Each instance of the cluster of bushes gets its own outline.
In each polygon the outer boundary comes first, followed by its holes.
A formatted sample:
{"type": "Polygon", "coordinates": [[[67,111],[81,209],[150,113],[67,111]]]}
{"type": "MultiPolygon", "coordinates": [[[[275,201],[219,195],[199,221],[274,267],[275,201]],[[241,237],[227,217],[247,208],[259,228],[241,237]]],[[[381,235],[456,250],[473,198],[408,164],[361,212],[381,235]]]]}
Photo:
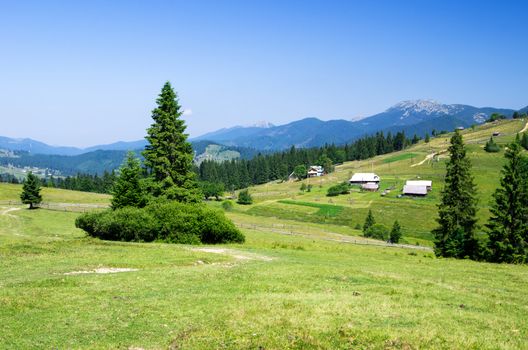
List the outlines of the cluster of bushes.
{"type": "Polygon", "coordinates": [[[375,220],[371,210],[369,210],[363,226],[363,231],[364,237],[387,241],[391,243],[398,243],[402,237],[402,228],[397,219],[393,224],[392,229],[390,230],[382,224],[376,224],[375,220]]]}
{"type": "Polygon", "coordinates": [[[348,194],[350,190],[350,186],[348,182],[343,182],[343,183],[330,187],[327,192],[327,196],[337,196],[341,194],[348,194]]]}
{"type": "Polygon", "coordinates": [[[210,244],[236,242],[240,243],[244,242],[244,236],[235,226],[232,222],[227,219],[222,212],[200,204],[193,204],[174,202],[148,204],[145,208],[128,207],[100,212],[85,213],[76,219],[76,227],[80,228],[87,232],[90,236],[108,240],[145,242],[158,241],[173,243],[192,244],[210,244]]]}

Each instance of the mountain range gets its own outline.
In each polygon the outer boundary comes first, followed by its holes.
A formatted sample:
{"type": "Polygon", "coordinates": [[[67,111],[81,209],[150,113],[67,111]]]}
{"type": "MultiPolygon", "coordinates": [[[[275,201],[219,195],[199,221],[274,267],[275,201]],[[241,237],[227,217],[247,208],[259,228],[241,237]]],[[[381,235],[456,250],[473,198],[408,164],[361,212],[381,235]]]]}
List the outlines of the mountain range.
{"type": "Polygon", "coordinates": [[[414,100],[401,102],[380,113],[357,121],[339,120],[322,121],[316,118],[306,118],[283,125],[278,126],[268,125],[264,127],[236,127],[219,130],[196,138],[193,140],[207,140],[217,142],[228,146],[251,147],[261,150],[280,150],[288,148],[293,145],[297,147],[312,147],[319,146],[329,143],[342,144],[351,141],[364,135],[380,131],[389,132],[404,131],[408,134],[417,134],[422,137],[433,129],[442,130],[452,130],[456,127],[468,127],[474,124],[480,124],[485,122],[492,113],[499,113],[510,117],[515,110],[510,109],[487,107],[479,108],[468,105],[456,104],[448,105],[429,100],[414,100]]]}
{"type": "MultiPolygon", "coordinates": [[[[422,136],[434,129],[441,130],[451,130],[456,127],[468,127],[474,124],[480,124],[486,121],[492,113],[499,113],[510,117],[515,110],[510,109],[487,107],[480,108],[468,105],[456,104],[443,104],[430,100],[414,100],[401,102],[380,113],[363,119],[352,121],[340,119],[336,120],[323,121],[316,118],[306,118],[279,126],[264,122],[249,126],[238,126],[221,129],[189,140],[201,150],[207,142],[230,147],[237,147],[241,149],[252,149],[260,151],[274,151],[286,149],[292,146],[301,147],[314,147],[330,143],[341,144],[352,141],[364,135],[379,131],[390,132],[403,131],[411,135],[415,133],[422,136]]],[[[99,150],[116,151],[135,150],[144,148],[146,141],[142,140],[127,142],[122,141],[110,144],[93,146],[88,148],[82,148],[58,146],[51,146],[41,142],[30,139],[16,139],[0,136],[0,149],[25,151],[33,154],[78,155],[99,150]]],[[[519,111],[528,111],[528,106],[519,111]]]]}

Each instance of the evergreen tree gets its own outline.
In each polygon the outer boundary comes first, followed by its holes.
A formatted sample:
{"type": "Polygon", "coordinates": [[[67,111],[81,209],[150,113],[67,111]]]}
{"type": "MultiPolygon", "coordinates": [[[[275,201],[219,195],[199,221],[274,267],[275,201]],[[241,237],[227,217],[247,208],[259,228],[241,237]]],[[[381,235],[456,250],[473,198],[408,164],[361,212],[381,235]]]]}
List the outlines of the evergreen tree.
{"type": "Polygon", "coordinates": [[[363,232],[366,233],[368,229],[376,223],[371,210],[369,208],[369,211],[365,220],[363,227],[363,232]]]}
{"type": "Polygon", "coordinates": [[[515,142],[508,146],[505,156],[508,161],[502,170],[501,187],[496,190],[493,197],[495,202],[491,209],[491,216],[487,225],[489,236],[488,246],[489,250],[488,260],[494,262],[522,263],[528,261],[528,186],[523,169],[526,161],[521,153],[521,146],[515,142]]]}
{"type": "Polygon", "coordinates": [[[29,204],[29,209],[34,209],[38,204],[42,202],[42,197],[40,193],[40,182],[37,176],[33,175],[32,172],[29,172],[23,186],[23,190],[20,196],[22,203],[29,204]]]}
{"type": "Polygon", "coordinates": [[[419,138],[417,134],[414,134],[414,135],[411,141],[412,144],[417,144],[420,140],[420,136],[419,138]]]}
{"type": "Polygon", "coordinates": [[[528,137],[527,133],[523,133],[523,135],[520,142],[521,146],[525,149],[528,150],[528,137]]]}
{"type": "Polygon", "coordinates": [[[398,243],[402,236],[401,227],[397,219],[394,223],[392,228],[390,232],[389,239],[391,243],[398,243]]]}
{"type": "Polygon", "coordinates": [[[201,200],[201,196],[193,171],[193,150],[191,144],[187,141],[186,126],[181,118],[182,112],[176,94],[168,81],[164,86],[156,102],[158,106],[151,112],[154,122],[148,130],[146,138],[148,142],[143,153],[145,164],[151,177],[150,190],[154,196],[162,196],[184,202],[197,202],[201,200]]]}
{"type": "Polygon", "coordinates": [[[500,151],[500,147],[494,142],[493,137],[490,137],[490,139],[485,145],[484,150],[489,153],[495,153],[500,151]]]}
{"type": "Polygon", "coordinates": [[[136,158],[133,152],[128,152],[127,157],[120,169],[119,175],[113,185],[111,193],[113,196],[111,200],[111,204],[112,210],[129,206],[132,207],[144,207],[147,203],[146,197],[141,182],[141,173],[142,171],[140,162],[138,158],[136,158]]]}
{"type": "Polygon", "coordinates": [[[478,242],[475,236],[477,204],[476,191],[475,185],[471,173],[471,165],[470,161],[466,155],[466,151],[461,134],[457,130],[451,139],[451,145],[448,150],[450,154],[450,159],[446,165],[446,169],[445,186],[441,194],[441,202],[438,206],[439,210],[439,217],[437,220],[440,226],[433,231],[435,239],[435,254],[438,256],[462,258],[468,257],[474,259],[478,259],[480,255],[478,242]]]}
{"type": "Polygon", "coordinates": [[[428,133],[426,133],[425,138],[425,143],[429,143],[430,141],[430,137],[428,133]]]}

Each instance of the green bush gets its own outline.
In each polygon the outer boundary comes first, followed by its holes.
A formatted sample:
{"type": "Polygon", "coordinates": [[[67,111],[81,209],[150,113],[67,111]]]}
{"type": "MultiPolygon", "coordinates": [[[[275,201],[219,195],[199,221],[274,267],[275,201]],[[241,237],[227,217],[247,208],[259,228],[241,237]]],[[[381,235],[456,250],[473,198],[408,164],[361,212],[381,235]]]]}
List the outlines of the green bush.
{"type": "Polygon", "coordinates": [[[230,211],[232,210],[234,206],[233,202],[229,200],[226,200],[222,202],[222,208],[226,211],[230,211]]]}
{"type": "Polygon", "coordinates": [[[385,226],[381,224],[374,224],[367,229],[364,234],[365,237],[377,239],[382,240],[387,240],[389,236],[389,229],[385,226]]]}
{"type": "Polygon", "coordinates": [[[250,191],[246,189],[239,192],[237,203],[244,205],[248,205],[252,204],[253,201],[251,196],[249,192],[250,191]]]}
{"type": "Polygon", "coordinates": [[[112,240],[145,242],[157,240],[172,243],[195,244],[205,243],[209,244],[235,242],[243,243],[245,239],[242,233],[224,215],[221,211],[210,208],[202,204],[192,204],[173,202],[161,203],[157,202],[143,208],[125,208],[100,212],[83,214],[76,219],[76,226],[82,229],[90,235],[101,239],[112,240]]]}
{"type": "Polygon", "coordinates": [[[337,196],[341,194],[348,194],[350,189],[350,186],[348,182],[343,182],[343,183],[330,187],[327,191],[327,196],[337,196]]]}

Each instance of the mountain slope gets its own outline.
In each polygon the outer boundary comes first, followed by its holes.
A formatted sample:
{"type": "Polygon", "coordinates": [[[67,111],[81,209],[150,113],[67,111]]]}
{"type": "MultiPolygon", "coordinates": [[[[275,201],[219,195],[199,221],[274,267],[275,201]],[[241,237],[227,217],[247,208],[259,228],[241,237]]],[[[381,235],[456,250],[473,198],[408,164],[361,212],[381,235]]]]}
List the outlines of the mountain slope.
{"type": "Polygon", "coordinates": [[[351,141],[363,135],[381,131],[405,131],[409,134],[423,135],[434,128],[438,130],[451,130],[459,126],[467,127],[485,122],[492,113],[499,113],[511,116],[514,110],[488,107],[481,108],[459,104],[447,105],[428,100],[402,101],[381,113],[356,121],[338,120],[322,121],[316,118],[307,118],[283,125],[266,128],[248,128],[240,127],[219,130],[205,135],[210,140],[233,146],[252,147],[263,150],[282,150],[292,146],[301,147],[310,147],[321,146],[327,143],[343,144],[351,141]]]}

